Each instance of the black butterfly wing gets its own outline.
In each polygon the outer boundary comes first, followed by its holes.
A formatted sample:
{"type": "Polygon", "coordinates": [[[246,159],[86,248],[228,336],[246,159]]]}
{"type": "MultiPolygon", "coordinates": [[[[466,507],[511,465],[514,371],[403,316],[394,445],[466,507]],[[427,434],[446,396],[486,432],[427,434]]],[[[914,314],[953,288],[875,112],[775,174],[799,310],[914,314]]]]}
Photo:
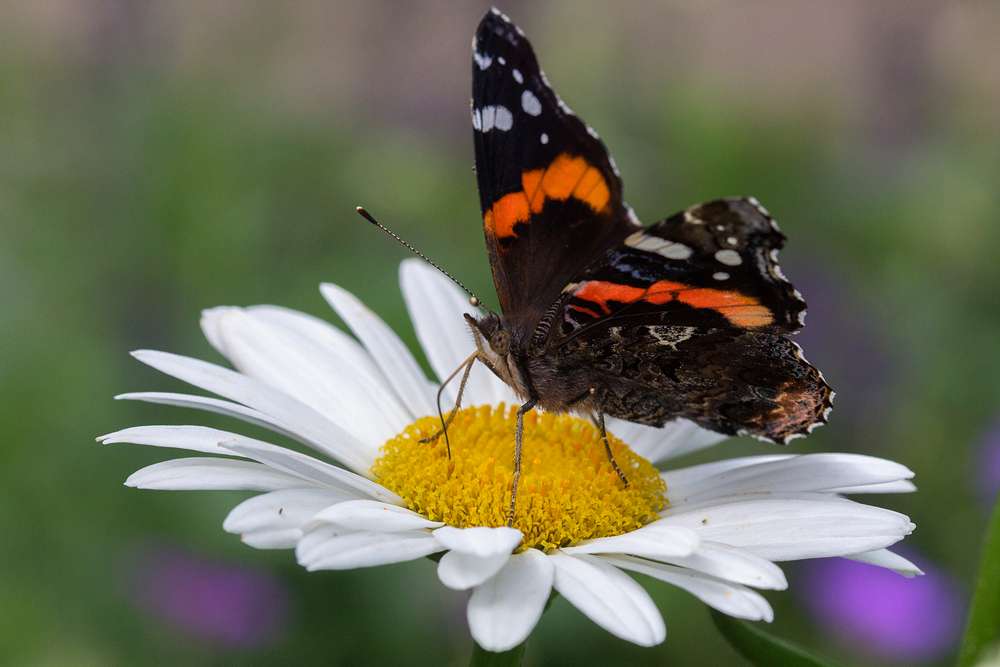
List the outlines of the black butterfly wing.
{"type": "Polygon", "coordinates": [[[551,315],[553,321],[544,323],[547,348],[555,348],[566,338],[594,327],[631,324],[659,324],[715,329],[735,328],[775,334],[792,334],[801,329],[807,304],[779,269],[777,253],[786,240],[767,211],[753,198],[729,198],[693,206],[678,214],[631,234],[619,245],[591,263],[565,287],[551,315]]]}
{"type": "Polygon", "coordinates": [[[769,214],[752,198],[730,198],[699,205],[635,233],[587,267],[565,289],[532,341],[536,352],[554,357],[562,373],[586,377],[585,384],[601,390],[604,411],[619,418],[655,425],[683,416],[709,429],[728,434],[745,433],[783,443],[825,422],[834,394],[819,372],[802,357],[799,347],[781,335],[801,330],[807,304],[781,273],[776,254],[786,240],[769,214]]]}
{"type": "Polygon", "coordinates": [[[494,8],[480,22],[473,44],[473,75],[472,108],[477,176],[486,241],[498,296],[504,314],[520,313],[533,326],[573,276],[639,228],[622,199],[622,183],[606,148],[594,132],[564,105],[548,84],[528,40],[510,20],[494,8]]]}
{"type": "Polygon", "coordinates": [[[566,342],[557,355],[559,373],[575,376],[597,390],[603,412],[619,418],[658,427],[675,418],[686,418],[707,429],[729,435],[746,434],[783,444],[808,433],[818,424],[826,423],[834,394],[819,372],[805,360],[798,345],[781,336],[737,329],[708,329],[659,325],[625,325],[604,329],[593,328],[566,342]]]}

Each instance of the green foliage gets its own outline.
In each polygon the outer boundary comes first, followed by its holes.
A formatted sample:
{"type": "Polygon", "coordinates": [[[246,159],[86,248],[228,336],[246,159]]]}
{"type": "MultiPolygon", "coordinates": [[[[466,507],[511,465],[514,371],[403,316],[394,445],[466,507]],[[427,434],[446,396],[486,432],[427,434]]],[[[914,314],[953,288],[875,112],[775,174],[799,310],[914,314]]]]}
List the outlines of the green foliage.
{"type": "Polygon", "coordinates": [[[795,644],[770,635],[757,625],[725,615],[715,610],[710,610],[711,617],[716,626],[733,648],[754,665],[758,667],[836,667],[832,663],[795,644]]]}
{"type": "Polygon", "coordinates": [[[985,659],[987,649],[995,650],[1000,638],[1000,502],[996,502],[982,552],[980,569],[970,613],[966,635],[959,657],[958,664],[962,667],[970,667],[985,659]]]}

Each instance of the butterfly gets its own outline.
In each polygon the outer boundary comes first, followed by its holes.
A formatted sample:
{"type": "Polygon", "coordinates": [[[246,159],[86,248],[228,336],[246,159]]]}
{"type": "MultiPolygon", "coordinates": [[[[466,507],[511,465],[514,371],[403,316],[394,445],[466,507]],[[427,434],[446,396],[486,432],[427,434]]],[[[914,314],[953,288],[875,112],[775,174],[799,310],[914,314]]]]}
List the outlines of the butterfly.
{"type": "Polygon", "coordinates": [[[784,337],[801,330],[807,305],[779,268],[776,255],[786,239],[768,212],[753,198],[727,198],[696,205],[645,228],[622,198],[622,181],[611,156],[597,134],[561,101],[549,84],[524,33],[495,8],[482,19],[473,41],[472,116],[476,172],[487,248],[502,314],[466,315],[478,349],[473,359],[485,364],[524,400],[517,413],[512,520],[519,476],[524,413],[536,407],[555,413],[573,412],[591,417],[599,427],[612,463],[626,485],[606,443],[605,415],[656,427],[681,418],[725,435],[746,434],[782,445],[826,422],[834,394],[818,370],[804,360],[799,346],[784,337]]]}

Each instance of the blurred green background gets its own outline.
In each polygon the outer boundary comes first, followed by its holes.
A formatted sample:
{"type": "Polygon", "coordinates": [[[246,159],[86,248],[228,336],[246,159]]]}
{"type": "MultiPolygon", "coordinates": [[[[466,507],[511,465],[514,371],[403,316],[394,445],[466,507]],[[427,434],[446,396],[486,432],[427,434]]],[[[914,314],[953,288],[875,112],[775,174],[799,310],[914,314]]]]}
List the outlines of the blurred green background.
{"type": "MultiPolygon", "coordinates": [[[[186,410],[111,400],[125,391],[186,389],[128,357],[133,348],[161,349],[222,363],[197,328],[201,308],[274,303],[336,321],[316,288],[324,280],[356,293],[417,349],[397,285],[397,265],[407,252],[355,215],[360,204],[495,305],[479,217],[469,117],[470,37],[489,3],[48,0],[0,4],[0,663],[16,665],[215,665],[464,664],[470,651],[463,595],[441,587],[429,560],[362,571],[305,573],[289,551],[255,551],[221,529],[222,518],[245,494],[136,491],[121,485],[130,472],[171,455],[151,448],[97,445],[94,437],[132,425],[198,423],[259,435],[248,427],[186,410]],[[243,591],[221,631],[198,610],[167,608],[152,598],[179,580],[204,596],[219,579],[243,591]]],[[[647,224],[701,200],[753,194],[771,211],[789,238],[781,265],[812,306],[800,344],[839,393],[830,424],[788,451],[851,451],[893,458],[915,470],[918,494],[867,499],[908,514],[918,526],[906,553],[937,568],[960,600],[971,588],[992,491],[989,464],[1000,407],[1000,6],[996,2],[724,1],[705,3],[510,2],[500,7],[529,35],[550,80],[566,102],[602,134],[625,179],[627,200],[647,224]]],[[[643,580],[665,614],[667,642],[644,650],[605,634],[563,600],[554,605],[530,639],[524,664],[742,665],[713,628],[700,602],[664,584],[643,580]]],[[[839,636],[811,610],[790,564],[791,591],[767,594],[778,616],[770,629],[854,665],[879,665],[901,659],[839,636]]],[[[775,450],[739,439],[681,463],[775,450]]]]}

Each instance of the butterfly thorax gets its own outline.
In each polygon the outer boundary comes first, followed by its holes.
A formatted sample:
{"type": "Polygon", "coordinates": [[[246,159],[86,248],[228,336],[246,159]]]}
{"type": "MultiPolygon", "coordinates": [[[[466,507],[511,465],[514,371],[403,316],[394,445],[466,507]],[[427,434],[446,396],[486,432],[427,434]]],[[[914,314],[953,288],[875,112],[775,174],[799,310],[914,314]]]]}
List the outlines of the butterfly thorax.
{"type": "Polygon", "coordinates": [[[479,352],[478,359],[516,392],[522,400],[535,399],[538,406],[547,411],[556,413],[575,412],[590,415],[593,411],[593,395],[594,384],[585,373],[565,373],[566,369],[560,367],[558,358],[554,355],[533,353],[530,344],[536,333],[532,319],[515,315],[499,316],[492,312],[480,318],[465,315],[474,335],[479,352]]]}

